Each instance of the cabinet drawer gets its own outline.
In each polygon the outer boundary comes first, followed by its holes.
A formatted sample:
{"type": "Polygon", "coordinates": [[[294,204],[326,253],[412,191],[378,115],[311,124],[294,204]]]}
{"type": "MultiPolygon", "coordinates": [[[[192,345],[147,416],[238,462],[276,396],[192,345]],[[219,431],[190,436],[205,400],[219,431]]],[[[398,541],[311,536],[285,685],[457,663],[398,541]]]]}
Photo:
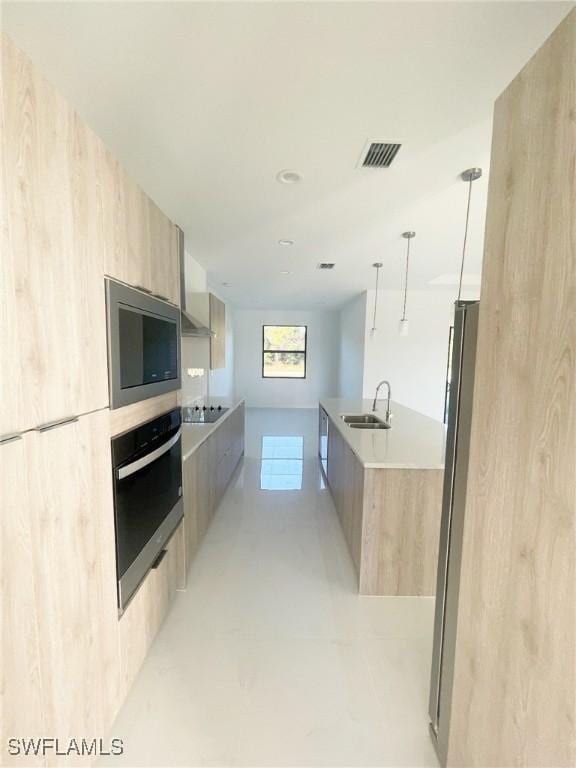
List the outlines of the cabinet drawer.
{"type": "Polygon", "coordinates": [[[185,559],[184,554],[184,527],[182,521],[167,544],[166,553],[156,569],[151,569],[119,621],[121,671],[121,700],[127,694],[173,601],[177,590],[184,582],[185,559]]]}

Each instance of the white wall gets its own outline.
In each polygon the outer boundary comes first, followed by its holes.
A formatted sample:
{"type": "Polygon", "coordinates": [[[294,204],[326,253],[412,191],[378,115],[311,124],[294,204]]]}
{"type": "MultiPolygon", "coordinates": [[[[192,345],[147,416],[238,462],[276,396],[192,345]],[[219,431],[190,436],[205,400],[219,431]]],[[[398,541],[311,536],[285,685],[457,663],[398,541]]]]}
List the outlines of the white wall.
{"type": "Polygon", "coordinates": [[[366,293],[362,293],[343,307],[339,314],[339,327],[340,333],[339,344],[338,367],[339,397],[352,399],[361,398],[363,389],[365,342],[366,308],[366,293]]]}
{"type": "MultiPolygon", "coordinates": [[[[408,294],[407,316],[409,320],[409,335],[404,337],[398,334],[398,322],[401,316],[403,295],[401,291],[379,291],[377,330],[371,333],[373,305],[375,290],[368,290],[367,296],[365,358],[363,390],[365,398],[372,398],[377,384],[381,379],[388,379],[391,383],[393,399],[407,406],[439,420],[443,418],[449,331],[453,318],[453,307],[457,292],[455,288],[437,290],[413,291],[408,294]]],[[[478,290],[463,294],[463,298],[477,298],[478,290]]]]}
{"type": "Polygon", "coordinates": [[[338,347],[339,329],[338,314],[332,311],[262,310],[249,310],[235,309],[235,366],[237,395],[246,397],[248,407],[281,407],[316,408],[321,397],[337,396],[338,388],[338,347]],[[262,379],[262,326],[268,324],[291,325],[307,325],[307,368],[306,379],[262,379]]]}

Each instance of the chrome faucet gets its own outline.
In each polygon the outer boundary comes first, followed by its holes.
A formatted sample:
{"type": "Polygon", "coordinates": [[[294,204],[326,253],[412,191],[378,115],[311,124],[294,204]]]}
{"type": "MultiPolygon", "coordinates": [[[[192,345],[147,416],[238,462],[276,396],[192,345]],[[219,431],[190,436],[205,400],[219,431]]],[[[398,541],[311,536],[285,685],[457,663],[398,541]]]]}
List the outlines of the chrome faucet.
{"type": "Polygon", "coordinates": [[[384,385],[386,385],[388,390],[386,408],[385,421],[389,423],[392,415],[390,411],[391,391],[391,386],[388,380],[382,380],[377,386],[373,402],[372,409],[373,412],[376,412],[377,408],[377,403],[378,395],[380,388],[384,385]]]}

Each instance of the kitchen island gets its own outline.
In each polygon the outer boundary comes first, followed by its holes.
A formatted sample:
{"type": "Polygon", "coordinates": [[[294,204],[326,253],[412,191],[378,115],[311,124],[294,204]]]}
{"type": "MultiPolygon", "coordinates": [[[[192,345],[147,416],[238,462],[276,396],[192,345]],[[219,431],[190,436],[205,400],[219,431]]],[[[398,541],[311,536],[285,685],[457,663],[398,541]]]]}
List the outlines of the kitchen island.
{"type": "MultiPolygon", "coordinates": [[[[372,402],[368,400],[325,399],[320,402],[320,446],[328,446],[322,465],[357,573],[360,594],[377,595],[434,595],[435,591],[444,468],[445,428],[443,424],[395,402],[391,403],[391,429],[360,429],[352,427],[343,420],[342,415],[371,414],[372,402]]],[[[384,421],[385,405],[380,401],[375,415],[384,421]]]]}

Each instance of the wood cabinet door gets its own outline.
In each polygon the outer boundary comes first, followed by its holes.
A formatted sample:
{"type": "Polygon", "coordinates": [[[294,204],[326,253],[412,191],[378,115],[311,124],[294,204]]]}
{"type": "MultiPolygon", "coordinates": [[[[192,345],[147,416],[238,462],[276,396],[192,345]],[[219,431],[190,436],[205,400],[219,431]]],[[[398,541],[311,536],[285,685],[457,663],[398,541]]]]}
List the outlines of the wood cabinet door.
{"type": "Polygon", "coordinates": [[[114,522],[108,412],[104,410],[43,432],[30,432],[20,441],[2,446],[2,459],[21,462],[8,486],[8,529],[3,531],[3,582],[9,586],[9,602],[3,605],[3,653],[4,667],[10,671],[4,691],[13,722],[18,724],[18,735],[26,723],[29,735],[50,734],[65,739],[78,736],[99,737],[108,731],[118,704],[118,643],[114,522]],[[12,483],[19,477],[17,489],[12,483]]]}
{"type": "Polygon", "coordinates": [[[0,434],[29,429],[48,422],[105,407],[108,403],[105,302],[103,273],[106,238],[99,200],[97,163],[99,143],[95,136],[58,94],[37,72],[6,36],[2,37],[3,86],[2,175],[3,217],[0,286],[0,369],[11,374],[3,376],[0,434]]]}
{"type": "MultiPolygon", "coordinates": [[[[34,573],[35,549],[27,456],[30,452],[32,432],[20,438],[0,445],[0,507],[2,511],[2,526],[0,572],[2,591],[0,623],[2,627],[0,655],[2,659],[2,689],[3,703],[0,721],[0,765],[6,766],[22,764],[22,756],[10,757],[7,751],[7,742],[10,737],[48,733],[44,709],[45,698],[40,660],[40,629],[38,620],[34,573]]],[[[45,758],[29,757],[26,765],[45,765],[45,758]]]]}
{"type": "Polygon", "coordinates": [[[213,476],[216,468],[210,464],[210,444],[213,438],[211,437],[196,450],[196,465],[195,484],[196,504],[198,524],[198,544],[202,540],[208,528],[214,512],[214,481],[213,476]]]}
{"type": "Polygon", "coordinates": [[[210,319],[210,328],[215,332],[215,336],[210,339],[210,368],[215,369],[224,368],[226,364],[226,328],[225,305],[222,301],[212,294],[209,295],[210,319]]]}
{"type": "Polygon", "coordinates": [[[155,204],[131,178],[114,157],[101,145],[99,153],[100,167],[98,171],[101,182],[102,194],[101,198],[102,216],[107,226],[107,235],[110,241],[105,252],[105,270],[107,275],[135,287],[141,288],[175,304],[179,304],[179,259],[177,231],[170,221],[155,204]]]}
{"type": "Polygon", "coordinates": [[[150,570],[120,619],[118,623],[121,666],[120,687],[122,699],[126,696],[173,601],[177,590],[182,586],[185,580],[185,529],[181,522],[165,547],[166,554],[156,568],[150,570]]]}
{"type": "Polygon", "coordinates": [[[184,523],[185,557],[185,567],[187,573],[199,544],[199,534],[198,527],[199,523],[198,494],[197,484],[198,480],[198,457],[201,446],[184,461],[182,471],[183,483],[184,523]]]}
{"type": "Polygon", "coordinates": [[[155,294],[175,304],[180,306],[180,278],[179,259],[178,236],[177,229],[152,200],[148,199],[148,211],[150,251],[151,290],[155,294]]]}

